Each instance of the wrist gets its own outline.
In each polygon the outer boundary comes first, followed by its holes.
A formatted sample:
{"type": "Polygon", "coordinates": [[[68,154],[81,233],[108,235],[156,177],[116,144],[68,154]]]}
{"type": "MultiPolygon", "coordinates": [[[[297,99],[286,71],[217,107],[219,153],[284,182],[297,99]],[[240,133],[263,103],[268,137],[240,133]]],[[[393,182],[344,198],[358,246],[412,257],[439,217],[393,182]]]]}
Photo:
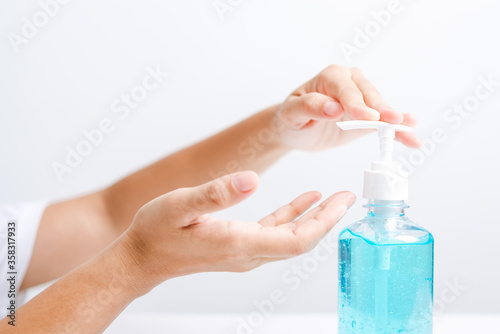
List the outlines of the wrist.
{"type": "Polygon", "coordinates": [[[113,251],[123,270],[126,274],[124,278],[126,281],[130,291],[136,298],[146,294],[152,290],[156,286],[166,279],[160,280],[151,268],[155,267],[150,262],[149,250],[143,242],[135,232],[129,229],[117,240],[113,246],[113,251]]]}
{"type": "Polygon", "coordinates": [[[283,139],[283,132],[287,129],[285,124],[280,117],[280,114],[282,106],[281,104],[277,104],[261,112],[264,116],[265,120],[264,123],[265,125],[259,130],[258,136],[262,142],[268,142],[268,146],[272,148],[277,152],[283,154],[287,153],[293,149],[293,147],[287,144],[283,139]]]}

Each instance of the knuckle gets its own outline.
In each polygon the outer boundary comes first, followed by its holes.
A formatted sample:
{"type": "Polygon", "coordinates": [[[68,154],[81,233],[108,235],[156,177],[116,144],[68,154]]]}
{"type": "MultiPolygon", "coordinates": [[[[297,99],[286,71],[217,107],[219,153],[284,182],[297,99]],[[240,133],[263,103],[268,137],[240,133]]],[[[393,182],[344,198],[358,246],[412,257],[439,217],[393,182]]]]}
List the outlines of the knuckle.
{"type": "Polygon", "coordinates": [[[310,111],[314,111],[321,107],[321,102],[319,98],[314,94],[307,94],[306,96],[305,94],[303,101],[302,106],[305,110],[310,111]]]}
{"type": "Polygon", "coordinates": [[[346,68],[340,65],[336,64],[331,64],[325,68],[325,71],[330,72],[334,72],[345,71],[346,69],[346,68]]]}
{"type": "Polygon", "coordinates": [[[293,203],[290,203],[285,206],[289,209],[293,217],[297,217],[301,215],[302,213],[302,211],[297,208],[293,203]]]}
{"type": "Polygon", "coordinates": [[[363,106],[355,104],[351,104],[353,105],[350,105],[346,108],[348,109],[350,114],[354,116],[353,117],[357,118],[362,117],[363,113],[364,113],[365,109],[363,106]]]}
{"type": "Polygon", "coordinates": [[[373,108],[378,111],[391,111],[394,109],[387,104],[383,102],[373,103],[372,108],[373,108]]]}
{"type": "Polygon", "coordinates": [[[351,67],[350,69],[351,73],[356,74],[354,75],[358,75],[362,74],[362,72],[358,67],[351,67]]]}
{"type": "Polygon", "coordinates": [[[285,101],[280,107],[278,111],[278,116],[283,120],[287,121],[290,119],[291,113],[291,107],[290,97],[288,97],[285,101]]]}
{"type": "Polygon", "coordinates": [[[333,64],[328,66],[325,69],[320,72],[318,76],[320,80],[325,80],[331,78],[331,77],[340,74],[338,73],[343,73],[347,71],[347,69],[341,65],[333,64]]]}
{"type": "Polygon", "coordinates": [[[370,100],[377,104],[387,104],[387,102],[386,102],[378,91],[374,89],[373,89],[366,92],[365,91],[364,97],[369,100],[370,100]]]}
{"type": "Polygon", "coordinates": [[[205,195],[208,202],[213,204],[217,206],[222,206],[228,203],[228,197],[226,194],[217,183],[209,183],[205,191],[205,195]]]}
{"type": "MultiPolygon", "coordinates": [[[[356,99],[356,98],[359,99],[363,97],[362,93],[356,88],[350,85],[345,85],[339,89],[339,95],[341,96],[348,97],[356,99]]],[[[350,99],[349,101],[346,101],[350,104],[358,101],[350,99]]]]}

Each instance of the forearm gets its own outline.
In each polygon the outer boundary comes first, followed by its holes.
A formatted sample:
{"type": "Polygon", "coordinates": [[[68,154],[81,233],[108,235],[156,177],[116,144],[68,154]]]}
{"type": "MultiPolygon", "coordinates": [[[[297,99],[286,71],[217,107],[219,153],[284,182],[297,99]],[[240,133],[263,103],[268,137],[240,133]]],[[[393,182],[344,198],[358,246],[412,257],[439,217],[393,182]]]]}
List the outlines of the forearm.
{"type": "Polygon", "coordinates": [[[113,227],[104,204],[102,193],[98,192],[81,197],[49,205],[41,218],[28,270],[22,283],[21,289],[27,288],[61,277],[78,266],[95,256],[118,238],[121,234],[113,227]]]}
{"type": "Polygon", "coordinates": [[[134,265],[127,258],[122,244],[115,242],[95,258],[66,275],[34,298],[17,310],[15,327],[7,323],[13,320],[8,317],[4,319],[0,325],[0,332],[6,334],[9,330],[26,333],[101,333],[131,301],[148,291],[145,287],[138,287],[133,283],[139,281],[136,277],[132,277],[137,271],[130,270],[134,265]]]}
{"type": "Polygon", "coordinates": [[[101,191],[82,197],[54,204],[48,207],[42,218],[29,268],[21,288],[27,288],[60,277],[96,255],[127,229],[138,209],[147,202],[174,189],[201,184],[222,174],[228,174],[237,170],[250,169],[261,172],[287,151],[279,141],[272,129],[276,130],[276,125],[271,125],[276,111],[275,106],[257,114],[210,138],[173,154],[101,191]]]}
{"type": "MultiPolygon", "coordinates": [[[[281,106],[275,106],[263,111],[204,141],[175,153],[101,191],[80,198],[51,205],[43,216],[38,233],[31,262],[23,283],[24,288],[56,278],[93,257],[128,228],[139,208],[152,199],[178,188],[201,184],[220,175],[242,170],[262,171],[287,152],[288,148],[283,143],[291,147],[310,150],[321,150],[340,145],[366,133],[350,131],[346,134],[335,125],[335,121],[356,119],[369,120],[379,119],[383,121],[415,126],[416,119],[408,114],[403,115],[386,105],[382,97],[357,69],[346,69],[339,66],[330,66],[300,87],[285,100],[281,106]]],[[[400,139],[407,145],[418,147],[418,140],[410,133],[402,133],[400,139]]]]}
{"type": "Polygon", "coordinates": [[[280,141],[277,132],[280,125],[274,121],[278,106],[273,106],[201,142],[177,152],[120,181],[106,190],[107,206],[110,210],[110,214],[122,230],[126,228],[139,208],[150,200],[165,193],[178,188],[197,185],[214,178],[240,170],[253,170],[257,172],[261,172],[286,153],[288,149],[280,141]]]}

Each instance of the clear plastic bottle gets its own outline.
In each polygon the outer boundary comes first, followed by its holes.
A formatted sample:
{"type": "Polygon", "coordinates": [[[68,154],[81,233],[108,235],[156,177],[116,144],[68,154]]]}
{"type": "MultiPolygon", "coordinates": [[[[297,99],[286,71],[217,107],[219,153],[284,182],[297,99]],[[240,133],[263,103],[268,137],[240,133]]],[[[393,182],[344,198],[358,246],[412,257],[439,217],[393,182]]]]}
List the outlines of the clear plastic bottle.
{"type": "Polygon", "coordinates": [[[349,121],[336,123],[342,130],[367,129],[377,129],[380,149],[380,159],[372,162],[370,169],[365,170],[363,197],[369,200],[367,205],[368,213],[365,218],[347,227],[339,236],[339,279],[338,304],[339,334],[363,333],[374,334],[432,334],[433,286],[433,255],[434,239],[428,231],[418,226],[406,217],[404,211],[408,207],[404,202],[408,197],[408,173],[403,170],[400,163],[392,159],[393,142],[397,131],[412,131],[407,126],[376,121],[349,121]]]}
{"type": "Polygon", "coordinates": [[[405,216],[404,210],[408,207],[403,200],[370,200],[366,206],[369,212],[365,218],[345,228],[339,235],[339,255],[338,322],[339,334],[356,333],[385,334],[428,334],[432,333],[433,281],[433,256],[434,240],[431,233],[417,225],[405,216]]]}

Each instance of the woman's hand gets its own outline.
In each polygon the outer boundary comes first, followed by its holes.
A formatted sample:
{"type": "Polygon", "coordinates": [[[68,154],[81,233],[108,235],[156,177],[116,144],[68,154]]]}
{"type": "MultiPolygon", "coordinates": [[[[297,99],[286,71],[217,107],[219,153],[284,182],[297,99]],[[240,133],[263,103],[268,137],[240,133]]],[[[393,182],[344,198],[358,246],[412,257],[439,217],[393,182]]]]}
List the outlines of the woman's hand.
{"type": "Polygon", "coordinates": [[[193,273],[211,271],[224,271],[241,272],[250,270],[268,262],[284,259],[302,254],[312,249],[342,217],[355,200],[354,195],[348,192],[341,192],[332,196],[297,219],[303,213],[322,196],[317,192],[310,192],[303,194],[258,222],[250,222],[235,220],[226,221],[210,216],[209,214],[232,206],[249,197],[257,187],[259,177],[253,172],[248,171],[228,175],[196,187],[178,189],[159,197],[148,203],[139,210],[130,228],[119,241],[124,246],[126,257],[134,277],[139,277],[141,284],[151,288],[169,278],[193,273]]]}
{"type": "MultiPolygon", "coordinates": [[[[280,107],[277,116],[283,125],[280,129],[280,135],[282,142],[290,147],[309,150],[319,150],[341,145],[360,136],[369,132],[369,130],[361,130],[344,132],[335,125],[336,121],[355,120],[378,120],[398,124],[404,124],[411,127],[416,125],[416,118],[413,114],[399,112],[390,107],[377,90],[364,76],[359,69],[355,68],[348,69],[338,65],[331,65],[293,92],[280,107]]],[[[420,141],[413,132],[397,133],[397,139],[409,147],[420,147],[420,141]]]]}

